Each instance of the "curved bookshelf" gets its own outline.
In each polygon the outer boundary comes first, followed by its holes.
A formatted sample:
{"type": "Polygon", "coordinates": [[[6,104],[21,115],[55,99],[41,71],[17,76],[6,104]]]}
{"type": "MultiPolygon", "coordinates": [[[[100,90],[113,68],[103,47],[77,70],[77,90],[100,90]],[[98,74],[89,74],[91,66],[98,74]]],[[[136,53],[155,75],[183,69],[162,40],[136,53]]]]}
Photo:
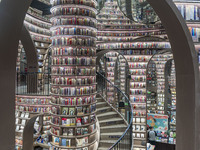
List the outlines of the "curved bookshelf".
{"type": "Polygon", "coordinates": [[[37,120],[34,126],[34,128],[37,132],[37,134],[33,136],[36,138],[38,137],[39,133],[46,133],[50,128],[49,124],[51,107],[52,107],[50,103],[50,97],[48,96],[36,96],[20,95],[16,95],[16,106],[15,111],[16,123],[15,121],[16,127],[16,131],[15,129],[16,135],[16,139],[15,137],[16,143],[16,148],[20,150],[22,149],[23,141],[23,130],[28,120],[32,117],[37,114],[44,114],[43,120],[43,128],[42,130],[40,129],[39,120],[37,120]]]}
{"type": "Polygon", "coordinates": [[[78,148],[88,150],[90,146],[97,141],[91,138],[96,132],[96,99],[96,75],[95,77],[96,69],[96,30],[96,10],[93,6],[95,1],[79,4],[80,3],[73,4],[73,2],[67,2],[55,0],[51,11],[53,15],[51,19],[50,19],[53,25],[51,28],[52,34],[52,47],[51,45],[52,53],[52,63],[51,68],[52,70],[51,75],[52,79],[51,84],[52,108],[51,117],[52,115],[51,126],[51,133],[53,137],[52,146],[56,148],[71,149],[76,149],[78,148]],[[78,135],[83,131],[84,131],[84,135],[78,135]]]}

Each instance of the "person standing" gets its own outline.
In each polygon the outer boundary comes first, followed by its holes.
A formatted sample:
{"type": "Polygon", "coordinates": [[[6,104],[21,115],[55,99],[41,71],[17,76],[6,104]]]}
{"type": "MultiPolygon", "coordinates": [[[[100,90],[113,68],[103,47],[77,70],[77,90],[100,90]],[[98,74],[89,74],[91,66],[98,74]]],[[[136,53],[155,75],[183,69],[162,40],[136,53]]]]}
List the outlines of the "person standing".
{"type": "Polygon", "coordinates": [[[153,127],[149,127],[150,131],[148,133],[148,140],[151,145],[156,145],[156,138],[157,134],[153,129],[153,127]]]}

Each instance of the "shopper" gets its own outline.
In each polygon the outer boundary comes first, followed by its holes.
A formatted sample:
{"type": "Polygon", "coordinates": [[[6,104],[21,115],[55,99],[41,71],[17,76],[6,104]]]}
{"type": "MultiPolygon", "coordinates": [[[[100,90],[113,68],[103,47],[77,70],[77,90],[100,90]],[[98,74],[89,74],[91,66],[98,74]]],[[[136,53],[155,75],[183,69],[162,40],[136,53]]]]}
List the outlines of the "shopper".
{"type": "Polygon", "coordinates": [[[157,133],[153,130],[153,127],[149,127],[150,131],[148,133],[148,141],[151,145],[155,145],[157,143],[155,142],[156,140],[157,133]]]}

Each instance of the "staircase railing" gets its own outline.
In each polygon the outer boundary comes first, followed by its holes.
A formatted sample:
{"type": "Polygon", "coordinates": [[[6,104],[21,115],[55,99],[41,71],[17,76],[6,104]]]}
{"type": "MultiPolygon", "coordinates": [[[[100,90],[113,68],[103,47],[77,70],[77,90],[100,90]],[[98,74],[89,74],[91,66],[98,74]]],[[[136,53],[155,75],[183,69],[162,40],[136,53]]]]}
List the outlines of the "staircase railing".
{"type": "Polygon", "coordinates": [[[50,73],[34,72],[18,72],[16,75],[16,95],[49,95],[50,91],[50,73]]]}
{"type": "Polygon", "coordinates": [[[127,95],[124,93],[116,86],[101,73],[97,72],[97,82],[98,86],[97,87],[97,91],[104,95],[105,94],[104,91],[105,88],[107,83],[111,85],[114,88],[116,95],[112,95],[115,97],[118,97],[117,103],[116,101],[109,101],[109,99],[106,100],[115,107],[124,119],[128,124],[128,127],[117,141],[117,142],[110,147],[109,150],[131,150],[133,149],[132,134],[132,127],[133,115],[132,111],[133,109],[129,99],[127,95]]]}

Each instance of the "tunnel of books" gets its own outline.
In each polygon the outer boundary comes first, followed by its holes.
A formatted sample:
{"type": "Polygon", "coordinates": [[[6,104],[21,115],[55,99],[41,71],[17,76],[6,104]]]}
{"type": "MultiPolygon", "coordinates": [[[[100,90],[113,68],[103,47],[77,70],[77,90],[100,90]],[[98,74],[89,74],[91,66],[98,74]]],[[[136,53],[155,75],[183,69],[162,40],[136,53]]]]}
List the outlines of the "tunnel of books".
{"type": "MultiPolygon", "coordinates": [[[[176,120],[176,106],[177,94],[177,85],[176,58],[173,54],[172,47],[167,31],[162,23],[162,18],[160,19],[150,4],[147,0],[37,0],[33,0],[25,16],[22,35],[19,41],[16,65],[15,110],[15,150],[29,150],[28,147],[35,150],[175,150],[177,146],[176,141],[176,129],[177,125],[176,120]],[[28,54],[31,50],[35,52],[36,56],[28,54]],[[149,138],[153,133],[154,139],[149,138]]],[[[200,1],[186,1],[173,0],[173,4],[184,19],[195,46],[195,53],[200,63],[200,1]]]]}

